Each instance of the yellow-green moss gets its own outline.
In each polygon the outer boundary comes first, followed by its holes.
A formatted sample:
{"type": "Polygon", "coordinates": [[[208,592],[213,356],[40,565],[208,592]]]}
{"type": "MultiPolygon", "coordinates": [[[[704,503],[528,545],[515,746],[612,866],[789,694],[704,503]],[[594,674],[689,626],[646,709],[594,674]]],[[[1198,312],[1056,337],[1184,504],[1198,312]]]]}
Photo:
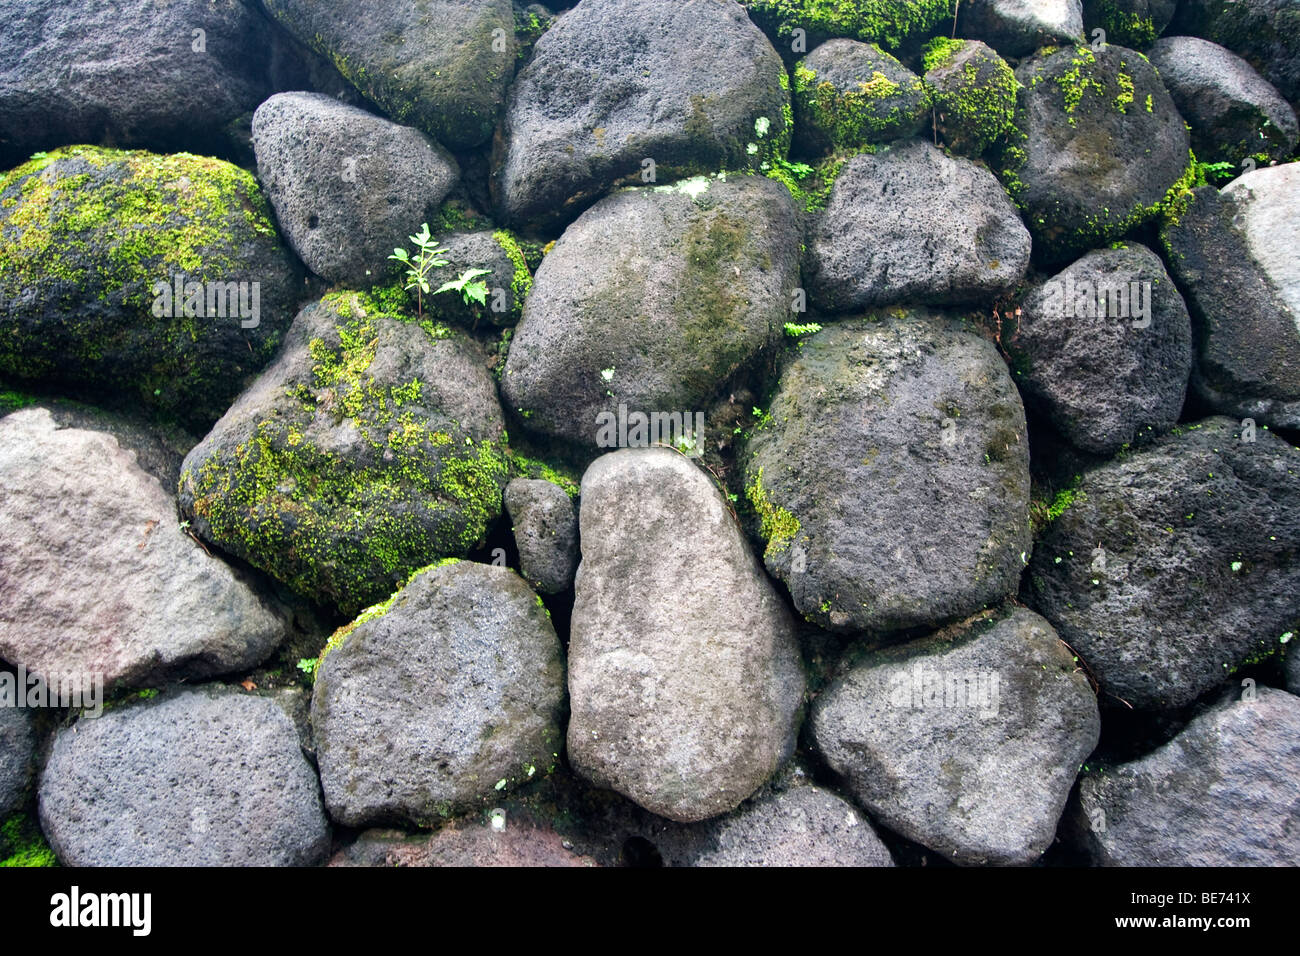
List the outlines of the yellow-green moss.
{"type": "Polygon", "coordinates": [[[771,555],[785,550],[800,530],[800,522],[791,512],[771,502],[762,483],[763,470],[761,466],[746,489],[746,495],[760,522],[760,532],[766,544],[765,555],[771,555]]]}

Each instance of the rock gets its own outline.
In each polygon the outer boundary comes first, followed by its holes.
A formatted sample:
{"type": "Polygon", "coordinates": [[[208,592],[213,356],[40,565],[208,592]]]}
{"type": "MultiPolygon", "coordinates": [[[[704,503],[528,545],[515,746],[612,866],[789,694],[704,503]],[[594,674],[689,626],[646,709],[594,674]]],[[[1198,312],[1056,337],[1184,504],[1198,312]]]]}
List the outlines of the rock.
{"type": "Polygon", "coordinates": [[[654,813],[684,823],[727,813],[756,791],[793,751],[797,719],[803,700],[804,680],[792,619],[749,550],[722,497],[706,474],[673,450],[657,449],[624,449],[597,459],[583,475],[581,521],[582,561],[578,571],[569,650],[569,689],[572,711],[568,732],[568,758],[574,770],[598,787],[615,790],[654,813]]]}
{"type": "Polygon", "coordinates": [[[283,92],[263,102],[254,116],[252,130],[258,173],[290,245],[312,272],[331,282],[363,286],[373,285],[391,272],[388,257],[396,246],[406,246],[408,234],[417,231],[420,223],[432,220],[439,204],[459,178],[459,169],[453,157],[418,130],[398,125],[322,94],[283,92]]]}
{"type": "Polygon", "coordinates": [[[929,96],[921,79],[876,45],[839,38],[820,45],[797,65],[794,71],[794,103],[798,120],[799,146],[809,153],[820,153],[835,149],[846,149],[910,137],[921,129],[929,112],[929,96]]]}
{"type": "Polygon", "coordinates": [[[961,155],[979,157],[996,142],[1014,133],[1014,123],[1018,85],[1011,67],[991,48],[979,41],[951,40],[940,37],[927,46],[923,62],[926,70],[924,83],[930,89],[936,130],[945,145],[961,155]]]}
{"type": "Polygon", "coordinates": [[[891,49],[936,32],[945,21],[951,21],[952,9],[947,0],[856,0],[850,3],[827,4],[819,0],[740,0],[751,16],[782,50],[794,48],[793,52],[800,53],[809,46],[831,37],[847,37],[880,44],[891,49]],[[802,48],[794,45],[799,39],[805,44],[802,48]]]}
{"type": "Polygon", "coordinates": [[[611,447],[602,437],[602,415],[617,417],[621,405],[635,413],[679,413],[691,420],[781,337],[783,323],[789,320],[798,278],[799,237],[793,203],[785,187],[762,176],[694,180],[675,186],[626,190],[604,199],[572,224],[539,266],[523,317],[512,339],[502,381],[502,396],[533,431],[594,447],[611,447]]]}
{"type": "Polygon", "coordinates": [[[1061,42],[1068,43],[1082,39],[1084,23],[1081,0],[968,0],[959,9],[959,29],[963,36],[984,41],[1004,56],[1019,57],[1032,53],[1040,47],[1061,42]]]}
{"type": "Polygon", "coordinates": [[[361,11],[348,0],[262,0],[269,14],[298,39],[333,62],[341,74],[398,123],[421,129],[452,150],[466,150],[482,145],[491,137],[517,61],[513,9],[510,0],[427,0],[417,5],[401,0],[373,0],[361,11]]]}
{"type": "Polygon", "coordinates": [[[1190,126],[1192,150],[1203,162],[1228,162],[1238,167],[1248,156],[1263,165],[1271,161],[1285,162],[1295,150],[1300,133],[1295,112],[1284,98],[1244,60],[1220,46],[1198,38],[1178,36],[1160,39],[1150,51],[1150,61],[1157,68],[1177,107],[1190,126]]]}
{"type": "Polygon", "coordinates": [[[1094,864],[1103,866],[1186,867],[1292,866],[1300,854],[1300,718],[1300,697],[1262,686],[1253,701],[1230,699],[1201,714],[1170,742],[1143,758],[1084,775],[1069,816],[1094,864]]]}
{"type": "Polygon", "coordinates": [[[291,328],[279,357],[186,458],[180,486],[180,508],[199,537],[267,572],[299,594],[336,605],[349,615],[389,596],[415,570],[443,557],[465,555],[479,543],[499,514],[508,471],[502,449],[503,423],[490,374],[464,337],[428,320],[420,321],[365,293],[335,292],[303,310],[291,328]]]}
{"type": "Polygon", "coordinates": [[[984,615],[928,638],[866,657],[817,699],[812,716],[813,739],[830,766],[845,778],[856,799],[885,825],[960,864],[1026,865],[1036,860],[1051,843],[1079,767],[1099,741],[1100,721],[1096,700],[1083,672],[1047,622],[1029,610],[1014,608],[984,615]]]}
{"type": "Polygon", "coordinates": [[[515,478],[505,489],[504,502],[513,525],[513,530],[519,553],[521,574],[531,585],[543,594],[558,594],[572,586],[578,558],[578,521],[574,503],[563,489],[552,482],[540,479],[515,478]]]}
{"type": "Polygon", "coordinates": [[[1073,504],[1050,525],[1035,549],[1025,596],[1055,627],[1095,674],[1104,696],[1121,699],[1138,709],[1174,708],[1188,703],[1216,686],[1255,651],[1276,649],[1278,636],[1292,627],[1300,612],[1300,570],[1292,560],[1300,534],[1300,450],[1262,429],[1251,443],[1241,441],[1237,422],[1213,417],[1159,439],[1150,447],[1084,474],[1073,504]]]}
{"type": "Polygon", "coordinates": [[[1286,688],[1290,693],[1300,695],[1300,653],[1295,652],[1294,648],[1290,648],[1285,658],[1285,674],[1286,688]]]}
{"type": "Polygon", "coordinates": [[[1300,167],[1286,165],[1249,172],[1218,192],[1209,186],[1198,189],[1180,220],[1169,224],[1162,234],[1170,270],[1186,294],[1194,325],[1197,355],[1191,383],[1199,396],[1215,411],[1280,427],[1300,428],[1300,275],[1294,252],[1300,242],[1300,167]]]}
{"type": "Polygon", "coordinates": [[[468,269],[487,269],[490,273],[479,278],[490,289],[484,306],[467,304],[459,294],[450,292],[428,298],[425,305],[432,313],[445,320],[474,328],[481,322],[493,326],[502,327],[517,324],[532,286],[533,278],[521,246],[516,236],[507,230],[489,231],[455,233],[439,241],[439,245],[447,250],[441,257],[449,264],[438,271],[439,281],[455,279],[468,269]]]}
{"type": "Polygon", "coordinates": [[[1104,29],[1106,41],[1135,49],[1144,50],[1151,46],[1170,24],[1178,5],[1178,0],[1083,0],[1083,13],[1086,37],[1094,38],[1096,29],[1104,29]]]}
{"type": "Polygon", "coordinates": [[[737,4],[695,0],[666,5],[658,0],[605,0],[577,5],[540,38],[512,87],[494,154],[493,192],[501,217],[510,224],[550,230],[564,224],[617,184],[649,182],[668,183],[677,178],[756,165],[765,155],[782,155],[789,142],[787,81],[781,59],[737,4]]]}
{"type": "Polygon", "coordinates": [[[184,154],[167,156],[76,146],[41,156],[0,177],[0,321],[7,333],[0,345],[0,375],[16,383],[35,382],[94,391],[118,400],[129,399],[203,429],[220,416],[242,387],[271,357],[290,321],[299,286],[299,270],[278,239],[257,183],[249,173],[222,161],[184,154]],[[184,283],[183,296],[172,296],[176,283],[184,283]]]}
{"type": "Polygon", "coordinates": [[[866,817],[851,804],[831,792],[810,784],[760,795],[728,816],[702,823],[672,828],[658,837],[655,844],[666,865],[708,867],[893,867],[893,858],[866,817]]]}
{"type": "Polygon", "coordinates": [[[0,657],[48,678],[101,679],[104,686],[139,684],[154,679],[200,678],[252,668],[269,656],[286,634],[283,617],[226,564],[208,554],[177,524],[174,500],[109,433],[58,427],[48,409],[30,408],[0,419],[0,570],[0,657]]]}
{"type": "Polygon", "coordinates": [[[1024,88],[1017,111],[1017,125],[1024,139],[1006,151],[999,175],[1022,209],[1033,236],[1036,256],[1046,263],[1065,263],[1088,249],[1104,246],[1157,215],[1170,190],[1186,175],[1190,164],[1188,131],[1158,75],[1144,56],[1111,43],[1096,53],[1087,46],[1069,47],[1024,61],[1015,72],[1024,88]]]}
{"type": "Polygon", "coordinates": [[[1002,334],[1020,387],[1072,444],[1091,453],[1108,455],[1166,432],[1177,423],[1182,409],[1192,362],[1191,324],[1186,305],[1159,258],[1143,245],[1131,244],[1122,248],[1092,251],[1059,274],[1034,286],[1021,302],[1020,314],[1014,317],[1014,331],[1002,334]]]}
{"type": "Polygon", "coordinates": [[[819,626],[837,631],[892,631],[962,618],[1014,592],[1030,546],[1028,449],[1023,406],[1004,363],[990,342],[937,315],[904,312],[901,318],[844,321],[804,340],[799,356],[785,371],[769,411],[771,423],[754,431],[743,460],[747,496],[760,520],[767,569],[788,586],[796,611],[819,626]]]}
{"type": "Polygon", "coordinates": [[[555,831],[531,826],[514,826],[507,817],[505,829],[497,833],[490,826],[451,823],[441,828],[428,838],[413,837],[399,831],[371,830],[364,833],[349,847],[339,852],[330,862],[330,867],[380,866],[403,867],[592,867],[598,865],[590,857],[579,855],[566,848],[563,840],[555,831]]]}
{"type": "Polygon", "coordinates": [[[221,128],[254,107],[268,94],[266,66],[274,46],[265,22],[252,5],[234,0],[172,0],[166,3],[127,2],[107,4],[90,0],[2,0],[0,14],[6,28],[0,36],[0,168],[9,169],[37,150],[73,143],[102,142],[166,149],[186,148],[197,152],[217,144],[221,128]]]}
{"type": "Polygon", "coordinates": [[[948,304],[989,300],[1015,286],[1025,274],[1030,258],[1030,236],[997,180],[985,169],[966,160],[951,157],[919,139],[873,155],[861,154],[847,161],[836,180],[827,209],[810,225],[803,273],[811,303],[822,310],[846,311],[903,301],[948,304]]]}
{"type": "Polygon", "coordinates": [[[541,600],[509,569],[461,561],[421,571],[386,604],[371,610],[333,636],[319,666],[312,703],[312,719],[325,801],[332,819],[349,826],[400,820],[424,827],[451,813],[484,805],[506,787],[528,781],[554,763],[560,748],[564,677],[561,646],[541,600]]]}
{"type": "Polygon", "coordinates": [[[1294,105],[1300,102],[1300,12],[1292,0],[1181,0],[1169,32],[1197,36],[1222,45],[1247,60],[1294,105]]]}
{"type": "Polygon", "coordinates": [[[16,706],[18,702],[11,698],[6,701],[4,693],[0,693],[0,818],[7,818],[13,813],[21,809],[25,802],[35,763],[35,752],[36,740],[31,718],[26,710],[16,706]]]}
{"type": "Polygon", "coordinates": [[[58,733],[40,784],[40,826],[64,866],[309,866],[323,862],[331,843],[316,776],[301,753],[292,723],[271,700],[206,690],[189,690],[110,712],[95,720],[82,720],[58,733]]]}

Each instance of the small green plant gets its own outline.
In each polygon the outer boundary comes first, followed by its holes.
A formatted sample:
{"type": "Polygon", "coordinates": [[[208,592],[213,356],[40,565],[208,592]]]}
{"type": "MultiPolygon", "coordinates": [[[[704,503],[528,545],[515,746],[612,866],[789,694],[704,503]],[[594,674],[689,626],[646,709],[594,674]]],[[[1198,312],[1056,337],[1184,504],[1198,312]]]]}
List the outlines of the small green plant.
{"type": "Polygon", "coordinates": [[[489,290],[486,284],[477,277],[490,274],[490,270],[476,268],[467,270],[456,279],[445,283],[436,290],[434,294],[452,291],[461,292],[464,303],[468,306],[476,304],[484,307],[489,290]]]}
{"type": "Polygon", "coordinates": [[[428,277],[432,269],[447,265],[449,261],[440,257],[449,250],[442,248],[436,248],[437,242],[431,238],[428,224],[424,223],[418,233],[408,238],[416,245],[417,252],[414,258],[403,248],[396,248],[389,258],[397,261],[406,267],[405,275],[407,279],[406,290],[417,290],[417,301],[418,315],[422,319],[422,299],[424,294],[429,294],[431,287],[428,277]]]}
{"type": "Polygon", "coordinates": [[[313,675],[315,673],[319,660],[318,658],[305,658],[297,660],[297,669],[309,675],[313,675]]]}
{"type": "Polygon", "coordinates": [[[822,325],[815,323],[798,323],[788,322],[784,324],[784,333],[792,338],[797,339],[802,336],[810,334],[814,334],[822,330],[822,325]]]}

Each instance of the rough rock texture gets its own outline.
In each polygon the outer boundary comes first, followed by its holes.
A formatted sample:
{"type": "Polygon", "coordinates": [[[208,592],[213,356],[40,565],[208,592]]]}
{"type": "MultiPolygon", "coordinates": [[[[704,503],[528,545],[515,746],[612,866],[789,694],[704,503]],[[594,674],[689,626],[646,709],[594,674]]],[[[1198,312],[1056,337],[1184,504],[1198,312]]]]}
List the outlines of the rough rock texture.
{"type": "Polygon", "coordinates": [[[1300,246],[1300,167],[1293,164],[1251,171],[1219,191],[1207,186],[1199,189],[1179,222],[1168,227],[1162,235],[1170,271],[1187,293],[1198,353],[1191,383],[1204,400],[1216,411],[1282,427],[1300,427],[1300,271],[1294,251],[1300,246]]]}
{"type": "Polygon", "coordinates": [[[1100,725],[1097,703],[1086,676],[1046,621],[1026,609],[987,614],[924,640],[866,657],[818,698],[811,717],[814,742],[831,767],[844,776],[857,800],[888,827],[962,864],[1031,864],[1050,845],[1079,767],[1098,742],[1100,725]]]}
{"type": "Polygon", "coordinates": [[[216,143],[221,127],[254,108],[267,94],[266,63],[273,47],[263,20],[241,0],[172,0],[166,3],[130,2],[106,3],[90,0],[2,0],[0,16],[6,27],[0,35],[0,169],[12,167],[36,150],[80,142],[106,141],[159,148],[216,143]]]}
{"type": "Polygon", "coordinates": [[[1198,38],[1178,36],[1160,39],[1150,51],[1150,62],[1157,68],[1177,107],[1190,126],[1192,149],[1202,162],[1231,162],[1235,167],[1251,156],[1262,165],[1271,160],[1284,161],[1294,152],[1300,132],[1295,112],[1285,99],[1244,60],[1220,46],[1198,38]]]}
{"type": "Polygon", "coordinates": [[[918,140],[871,155],[858,155],[846,163],[836,181],[827,209],[810,225],[803,270],[811,304],[829,311],[844,311],[899,302],[950,304],[987,300],[1013,287],[1024,275],[1030,259],[1030,236],[994,175],[967,160],[950,157],[932,145],[918,140]]]}
{"type": "Polygon", "coordinates": [[[619,182],[670,182],[679,177],[746,167],[759,155],[781,150],[790,138],[784,115],[789,102],[781,59],[737,4],[703,0],[605,0],[577,5],[538,40],[533,55],[513,84],[495,154],[493,188],[501,215],[508,223],[550,228],[563,225],[619,182]],[[653,160],[655,179],[646,180],[646,159],[653,160]]]}
{"type": "Polygon", "coordinates": [[[168,156],[77,146],[43,155],[0,177],[0,370],[5,379],[93,390],[119,401],[128,399],[169,414],[194,427],[207,427],[220,416],[247,381],[269,360],[290,320],[300,286],[298,268],[278,239],[259,186],[249,173],[219,160],[183,154],[168,156]],[[186,287],[178,302],[173,294],[176,281],[194,285],[195,299],[186,287]]]}
{"type": "Polygon", "coordinates": [[[469,269],[487,269],[490,273],[479,278],[489,289],[486,304],[467,304],[459,293],[452,291],[426,298],[425,307],[430,313],[449,321],[472,327],[483,324],[501,327],[518,323],[533,281],[524,253],[516,237],[507,230],[455,233],[440,239],[438,245],[447,251],[439,257],[447,261],[447,265],[436,272],[438,284],[455,279],[469,269]]]}
{"type": "Polygon", "coordinates": [[[1300,852],[1300,697],[1260,686],[1255,700],[1228,699],[1193,720],[1176,738],[1154,752],[1135,761],[1085,774],[1069,815],[1082,844],[1097,865],[1158,867],[1167,866],[1294,866],[1300,852]]]}
{"type": "Polygon", "coordinates": [[[512,570],[460,560],[419,573],[390,602],[337,633],[319,666],[312,703],[312,722],[326,804],[333,819],[350,826],[397,820],[426,826],[453,811],[479,807],[507,786],[525,782],[553,765],[560,748],[564,676],[561,645],[540,600],[512,570]]]}
{"type": "Polygon", "coordinates": [[[785,371],[769,412],[772,422],[755,431],[744,460],[746,492],[760,520],[767,569],[787,585],[796,609],[807,619],[835,631],[896,630],[964,617],[1014,592],[1030,548],[1028,451],[1023,405],[1003,361],[989,342],[934,314],[910,313],[901,318],[844,321],[804,340],[798,359],[785,371]]]}
{"type": "Polygon", "coordinates": [[[566,590],[572,585],[578,558],[578,522],[575,504],[564,490],[552,482],[540,479],[517,478],[511,481],[504,492],[504,502],[511,521],[519,555],[521,575],[541,593],[556,594],[566,590]]]}
{"type": "Polygon", "coordinates": [[[1024,139],[1005,153],[998,172],[1008,190],[1021,206],[1034,238],[1035,256],[1046,263],[1063,263],[1089,249],[1103,246],[1151,218],[1189,166],[1189,136],[1183,120],[1153,67],[1141,54],[1110,43],[1097,53],[1087,47],[1068,47],[1023,61],[1015,76],[1024,86],[1017,112],[1017,125],[1024,139]]]}
{"type": "Polygon", "coordinates": [[[943,143],[955,152],[969,156],[979,156],[1000,139],[1013,133],[1017,95],[1017,81],[1009,65],[990,47],[980,41],[958,41],[954,44],[941,38],[926,51],[924,83],[930,88],[935,130],[943,143]]]}
{"type": "Polygon", "coordinates": [[[798,134],[796,145],[811,154],[835,148],[844,149],[909,137],[919,130],[928,116],[929,99],[926,88],[919,77],[877,46],[839,38],[820,45],[798,64],[794,71],[794,103],[798,134]]]}
{"type": "Polygon", "coordinates": [[[531,826],[512,826],[507,819],[506,829],[497,832],[489,826],[463,823],[446,825],[427,838],[415,837],[400,831],[384,830],[369,830],[330,860],[330,867],[508,867],[512,868],[591,867],[598,865],[590,857],[578,855],[566,847],[561,837],[552,830],[531,826]]]}
{"type": "Polygon", "coordinates": [[[796,719],[803,700],[804,680],[791,617],[753,557],[722,496],[705,473],[678,453],[665,449],[626,449],[598,458],[583,476],[581,517],[582,561],[578,571],[569,650],[569,687],[572,711],[568,732],[568,757],[575,770],[597,786],[620,792],[652,812],[684,823],[723,814],[754,793],[793,751],[796,719]]]}
{"type": "Polygon", "coordinates": [[[36,741],[31,719],[27,710],[16,707],[12,699],[6,702],[0,693],[0,818],[5,818],[22,807],[25,801],[29,784],[33,773],[36,741]]]}
{"type": "Polygon", "coordinates": [[[459,169],[454,158],[417,129],[403,127],[322,94],[286,93],[271,97],[258,108],[251,125],[258,171],[279,223],[295,252],[314,273],[329,281],[362,286],[372,285],[388,274],[393,263],[386,261],[396,246],[409,246],[407,235],[432,218],[439,204],[458,179],[459,169]]]}
{"type": "MultiPolygon", "coordinates": [[[[1285,659],[1285,674],[1286,688],[1290,693],[1300,695],[1300,653],[1295,649],[1297,645],[1291,645],[1285,659]]],[[[1295,639],[1294,634],[1291,640],[1295,639]]]]}
{"type": "Polygon", "coordinates": [[[1178,6],[1178,0],[1083,0],[1083,11],[1086,37],[1092,39],[1096,29],[1104,29],[1107,41],[1140,50],[1149,48],[1169,25],[1178,6]]]}
{"type": "Polygon", "coordinates": [[[1152,447],[1085,473],[1073,503],[1048,529],[1036,546],[1024,597],[1049,619],[1095,674],[1103,692],[1144,710],[1184,705],[1218,684],[1251,654],[1276,649],[1279,635],[1291,628],[1300,613],[1300,569],[1294,559],[1300,540],[1300,450],[1261,429],[1253,442],[1242,442],[1239,422],[1214,417],[1158,440],[1152,447]]]}
{"type": "Polygon", "coordinates": [[[511,0],[425,0],[417,5],[401,0],[369,0],[362,9],[350,0],[262,0],[269,13],[292,34],[334,63],[339,72],[398,123],[419,127],[451,150],[464,150],[481,145],[490,138],[515,67],[517,49],[511,0]]]}
{"type": "Polygon", "coordinates": [[[1182,0],[1169,32],[1199,36],[1224,46],[1246,59],[1294,105],[1300,102],[1300,11],[1292,0],[1182,0]]]}
{"type": "Polygon", "coordinates": [[[508,472],[501,444],[503,424],[491,377],[471,345],[445,327],[392,310],[364,293],[337,292],[303,310],[291,328],[279,357],[186,458],[179,493],[180,509],[201,538],[271,574],[305,597],[334,603],[350,615],[390,595],[415,570],[443,557],[468,554],[499,515],[508,472]]]}
{"type": "Polygon", "coordinates": [[[1110,454],[1129,444],[1144,441],[1168,430],[1177,422],[1182,409],[1192,362],[1191,324],[1186,305],[1158,256],[1142,245],[1130,244],[1123,248],[1092,251],[1059,274],[1034,286],[1002,334],[1019,386],[1076,447],[1099,454],[1110,454]]]}
{"type": "Polygon", "coordinates": [[[58,734],[40,782],[40,825],[61,863],[67,866],[301,866],[322,863],[331,844],[316,777],[299,748],[292,723],[272,701],[234,693],[194,690],[109,712],[97,719],[80,721],[58,734]]]}
{"type": "Polygon", "coordinates": [[[762,177],[739,176],[722,180],[701,178],[678,186],[624,190],[600,202],[569,227],[538,268],[534,286],[512,341],[502,381],[502,397],[534,431],[596,447],[600,438],[598,417],[604,412],[617,416],[620,404],[632,413],[702,413],[736,374],[752,366],[761,353],[781,336],[783,323],[789,321],[798,274],[799,238],[791,196],[780,184],[762,177]]]}
{"type": "Polygon", "coordinates": [[[101,675],[105,685],[138,683],[152,677],[203,677],[250,668],[266,658],[285,635],[283,619],[227,565],[208,554],[177,525],[173,496],[136,465],[135,456],[106,433],[58,427],[47,409],[33,407],[0,418],[0,583],[0,658],[50,677],[101,675]]]}
{"type": "Polygon", "coordinates": [[[963,36],[984,41],[1005,56],[1021,57],[1040,47],[1059,42],[1070,42],[1082,38],[1084,24],[1081,0],[968,0],[959,9],[959,30],[963,36]]]}

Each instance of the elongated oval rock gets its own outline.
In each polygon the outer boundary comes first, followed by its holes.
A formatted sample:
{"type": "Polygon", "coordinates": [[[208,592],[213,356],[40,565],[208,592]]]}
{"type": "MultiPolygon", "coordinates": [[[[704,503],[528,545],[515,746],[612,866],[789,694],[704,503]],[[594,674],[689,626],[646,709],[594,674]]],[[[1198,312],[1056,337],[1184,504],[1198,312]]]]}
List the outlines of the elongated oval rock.
{"type": "Polygon", "coordinates": [[[304,866],[323,863],[331,845],[317,778],[301,751],[293,723],[272,700],[201,688],[80,721],[59,733],[40,781],[40,824],[62,864],[69,866],[304,866]]]}
{"type": "Polygon", "coordinates": [[[1100,719],[1092,687],[1048,622],[1024,608],[984,615],[926,639],[870,655],[817,699],[812,719],[814,741],[833,769],[845,776],[855,797],[886,826],[960,863],[1022,865],[1035,861],[1050,844],[1080,765],[1099,741],[1100,719]]]}
{"type": "Polygon", "coordinates": [[[1030,550],[1028,449],[1023,405],[1004,363],[992,344],[938,314],[903,312],[886,320],[849,320],[805,339],[798,357],[785,371],[769,412],[771,422],[757,429],[744,455],[746,493],[759,519],[767,569],[787,585],[796,609],[808,620],[837,631],[893,631],[962,618],[1013,593],[1030,550]]]}
{"type": "Polygon", "coordinates": [[[803,700],[804,680],[791,617],[753,557],[722,496],[704,473],[683,456],[666,449],[626,449],[598,458],[583,476],[580,525],[582,549],[571,628],[569,687],[572,708],[567,750],[574,769],[595,785],[620,792],[648,810],[680,822],[696,821],[731,811],[760,787],[793,750],[797,714],[803,700]]]}

